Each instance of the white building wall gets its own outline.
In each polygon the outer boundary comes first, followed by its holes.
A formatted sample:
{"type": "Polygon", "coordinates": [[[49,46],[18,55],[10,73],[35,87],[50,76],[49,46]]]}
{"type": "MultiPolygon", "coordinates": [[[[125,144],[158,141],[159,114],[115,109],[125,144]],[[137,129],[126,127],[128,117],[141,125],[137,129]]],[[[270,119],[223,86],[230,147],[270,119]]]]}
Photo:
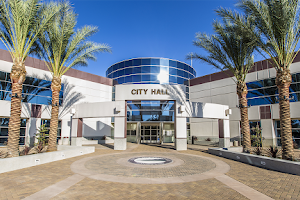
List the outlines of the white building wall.
{"type": "MultiPolygon", "coordinates": [[[[232,114],[230,116],[230,134],[231,140],[239,140],[240,130],[240,110],[236,107],[239,103],[238,102],[238,97],[236,93],[236,87],[235,83],[232,78],[228,77],[220,80],[208,82],[196,85],[190,87],[190,101],[195,102],[200,102],[215,103],[225,105],[229,105],[230,109],[232,110],[232,114]]],[[[265,137],[265,144],[270,145],[275,144],[276,138],[274,128],[274,120],[279,120],[279,104],[272,104],[270,105],[261,105],[264,106],[271,106],[271,119],[261,119],[260,112],[260,106],[252,106],[248,109],[248,113],[249,121],[261,121],[262,133],[263,137],[265,137]]],[[[191,119],[191,135],[194,135],[203,140],[209,136],[213,138],[213,137],[217,136],[218,131],[218,124],[214,120],[200,119],[191,119]]],[[[276,77],[276,70],[273,68],[254,72],[248,74],[246,78],[246,82],[250,82],[255,81],[276,77]]],[[[300,109],[299,111],[300,102],[290,102],[291,118],[294,119],[300,119],[300,109]]],[[[290,70],[292,74],[300,72],[300,62],[292,63],[290,70]]]]}
{"type": "MultiPolygon", "coordinates": [[[[90,81],[72,77],[64,75],[62,78],[62,82],[64,85],[64,98],[63,105],[64,106],[60,107],[59,119],[62,120],[62,137],[69,137],[70,133],[70,108],[77,104],[84,102],[103,102],[112,100],[112,86],[102,84],[90,81]],[[78,98],[71,98],[75,96],[78,98]]],[[[42,109],[41,118],[31,118],[31,104],[23,103],[22,110],[21,118],[27,118],[26,139],[25,143],[30,144],[28,143],[34,144],[32,140],[41,124],[42,119],[51,119],[51,106],[42,105],[42,109]]],[[[96,119],[84,120],[84,125],[86,132],[84,132],[84,136],[88,137],[91,136],[102,136],[106,135],[110,136],[111,132],[111,118],[100,118],[96,119]]],[[[51,72],[27,66],[26,67],[26,76],[33,77],[50,81],[52,80],[51,72]]],[[[0,100],[1,112],[0,117],[10,117],[10,101],[0,100]]],[[[6,61],[0,60],[0,71],[11,73],[12,63],[6,61]]]]}

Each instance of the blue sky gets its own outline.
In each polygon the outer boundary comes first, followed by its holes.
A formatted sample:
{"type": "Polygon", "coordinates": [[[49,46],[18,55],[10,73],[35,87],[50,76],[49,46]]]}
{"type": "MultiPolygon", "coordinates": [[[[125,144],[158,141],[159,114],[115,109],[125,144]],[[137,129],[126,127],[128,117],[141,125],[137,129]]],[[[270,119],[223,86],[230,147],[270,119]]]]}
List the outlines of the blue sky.
{"type": "MultiPolygon", "coordinates": [[[[205,52],[192,45],[196,32],[204,32],[208,34],[212,34],[212,24],[214,20],[218,18],[214,10],[220,7],[235,9],[234,5],[237,0],[69,0],[73,6],[78,16],[77,28],[87,25],[93,25],[99,27],[99,32],[90,38],[90,40],[99,43],[104,43],[108,45],[112,48],[112,53],[103,53],[97,54],[97,61],[90,61],[88,67],[77,67],[77,69],[102,76],[105,76],[106,69],[116,62],[132,58],[141,57],[160,57],[169,58],[185,62],[190,65],[190,60],[186,60],[186,55],[191,52],[196,52],[200,54],[205,54],[205,52]]],[[[193,59],[193,66],[195,69],[198,77],[219,71],[209,65],[193,59]]],[[[4,48],[4,45],[0,44],[0,48],[4,48]]]]}
{"type": "MultiPolygon", "coordinates": [[[[194,46],[192,42],[195,38],[196,32],[201,32],[212,33],[212,21],[217,18],[214,10],[221,6],[223,7],[234,8],[235,0],[71,0],[72,3],[78,16],[78,27],[85,25],[93,25],[98,26],[99,32],[92,37],[91,40],[100,43],[105,43],[112,47],[112,53],[104,53],[98,54],[96,62],[90,61],[88,67],[78,67],[77,69],[102,76],[105,76],[106,69],[113,64],[122,60],[138,57],[164,57],[183,61],[190,64],[190,61],[185,59],[186,55],[190,52],[194,52],[201,53],[200,49],[194,46]]],[[[218,71],[211,66],[198,61],[193,61],[193,66],[197,72],[197,76],[201,76],[218,71]]]]}

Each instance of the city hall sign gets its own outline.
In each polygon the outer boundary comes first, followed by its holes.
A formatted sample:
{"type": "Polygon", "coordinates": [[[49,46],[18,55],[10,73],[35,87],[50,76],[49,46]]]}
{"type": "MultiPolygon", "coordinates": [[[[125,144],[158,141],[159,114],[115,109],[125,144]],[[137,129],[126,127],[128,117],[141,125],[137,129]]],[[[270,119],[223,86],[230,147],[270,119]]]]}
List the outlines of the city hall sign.
{"type": "Polygon", "coordinates": [[[167,90],[168,89],[150,89],[152,90],[144,89],[132,89],[131,92],[132,95],[147,95],[148,91],[151,95],[169,95],[169,94],[167,90]]]}

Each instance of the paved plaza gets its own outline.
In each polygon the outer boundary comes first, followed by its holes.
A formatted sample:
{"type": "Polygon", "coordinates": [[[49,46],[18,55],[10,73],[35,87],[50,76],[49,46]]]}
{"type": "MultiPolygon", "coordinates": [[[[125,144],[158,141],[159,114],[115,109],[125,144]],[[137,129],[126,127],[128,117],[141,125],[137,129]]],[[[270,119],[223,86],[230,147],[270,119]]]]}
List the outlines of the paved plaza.
{"type": "Polygon", "coordinates": [[[144,199],[223,199],[300,199],[300,176],[282,173],[252,166],[205,153],[208,148],[189,144],[187,151],[175,151],[173,146],[169,145],[163,146],[127,143],[128,147],[127,151],[114,151],[112,145],[97,145],[94,153],[63,160],[28,168],[0,174],[0,199],[24,199],[28,200],[33,199],[144,199]],[[171,159],[173,161],[163,165],[144,165],[128,162],[129,158],[154,157],[171,159]]]}

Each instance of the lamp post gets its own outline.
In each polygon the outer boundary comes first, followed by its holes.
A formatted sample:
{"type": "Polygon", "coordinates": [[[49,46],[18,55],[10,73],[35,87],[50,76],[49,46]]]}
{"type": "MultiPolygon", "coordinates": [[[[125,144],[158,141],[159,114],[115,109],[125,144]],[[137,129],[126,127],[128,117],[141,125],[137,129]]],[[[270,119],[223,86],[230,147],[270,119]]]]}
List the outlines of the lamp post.
{"type": "Polygon", "coordinates": [[[71,108],[70,111],[70,138],[69,136],[70,145],[71,147],[71,143],[72,131],[72,121],[73,115],[74,115],[76,111],[75,108],[71,108]]]}

